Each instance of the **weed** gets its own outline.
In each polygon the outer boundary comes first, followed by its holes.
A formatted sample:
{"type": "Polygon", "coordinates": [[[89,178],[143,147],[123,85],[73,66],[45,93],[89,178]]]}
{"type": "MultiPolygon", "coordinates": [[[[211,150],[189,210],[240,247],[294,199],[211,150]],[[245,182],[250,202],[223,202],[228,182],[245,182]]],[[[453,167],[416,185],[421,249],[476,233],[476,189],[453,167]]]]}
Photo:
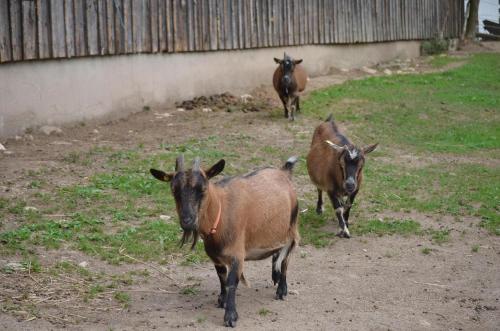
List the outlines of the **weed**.
{"type": "Polygon", "coordinates": [[[421,49],[423,54],[431,55],[438,54],[442,53],[448,50],[448,42],[446,39],[438,38],[437,37],[430,40],[423,41],[421,45],[421,49]]]}
{"type": "Polygon", "coordinates": [[[198,284],[194,284],[196,285],[187,286],[181,289],[180,293],[184,295],[187,295],[192,296],[198,294],[199,290],[198,286],[200,285],[198,284]]]}
{"type": "Polygon", "coordinates": [[[114,299],[120,303],[125,307],[128,307],[130,304],[131,299],[129,294],[121,291],[118,291],[114,293],[114,299]]]}
{"type": "Polygon", "coordinates": [[[471,249],[471,252],[476,253],[479,251],[480,246],[476,244],[477,245],[473,245],[471,249]]]}
{"type": "Polygon", "coordinates": [[[270,309],[265,308],[261,308],[258,312],[259,315],[264,317],[265,316],[266,316],[272,312],[273,311],[268,310],[270,309]]]}
{"type": "Polygon", "coordinates": [[[427,247],[423,247],[421,250],[421,253],[425,255],[429,255],[432,251],[433,249],[427,247]]]}
{"type": "Polygon", "coordinates": [[[448,230],[430,230],[432,241],[437,244],[442,244],[447,242],[451,239],[449,237],[450,231],[448,230]]]}

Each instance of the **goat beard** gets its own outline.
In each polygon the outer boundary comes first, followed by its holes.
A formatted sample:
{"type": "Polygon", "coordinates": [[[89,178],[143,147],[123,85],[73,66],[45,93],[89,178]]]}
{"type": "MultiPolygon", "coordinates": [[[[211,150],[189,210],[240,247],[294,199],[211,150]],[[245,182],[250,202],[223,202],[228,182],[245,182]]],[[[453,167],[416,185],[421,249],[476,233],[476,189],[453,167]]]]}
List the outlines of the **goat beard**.
{"type": "Polygon", "coordinates": [[[184,230],[182,238],[180,242],[180,247],[181,247],[192,238],[193,241],[190,249],[192,250],[194,249],[199,238],[199,234],[197,230],[184,230]]]}

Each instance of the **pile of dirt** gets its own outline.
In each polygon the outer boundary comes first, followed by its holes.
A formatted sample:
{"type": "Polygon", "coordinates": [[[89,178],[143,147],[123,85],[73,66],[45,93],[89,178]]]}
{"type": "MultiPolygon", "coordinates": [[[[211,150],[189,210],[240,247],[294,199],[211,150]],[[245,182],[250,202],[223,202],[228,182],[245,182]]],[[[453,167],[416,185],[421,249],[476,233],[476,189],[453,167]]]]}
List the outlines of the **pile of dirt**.
{"type": "Polygon", "coordinates": [[[248,94],[243,95],[239,97],[233,95],[227,92],[224,93],[207,96],[196,97],[193,99],[175,103],[177,108],[181,108],[185,110],[202,110],[206,112],[215,111],[221,111],[232,112],[236,111],[251,112],[257,112],[269,108],[269,105],[254,97],[248,94]]]}

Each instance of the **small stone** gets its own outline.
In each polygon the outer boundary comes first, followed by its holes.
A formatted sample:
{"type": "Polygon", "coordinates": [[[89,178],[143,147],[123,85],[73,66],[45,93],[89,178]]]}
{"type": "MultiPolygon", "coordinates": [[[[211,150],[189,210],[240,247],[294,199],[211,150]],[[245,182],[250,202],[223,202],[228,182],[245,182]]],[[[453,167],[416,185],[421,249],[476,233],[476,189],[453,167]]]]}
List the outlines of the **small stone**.
{"type": "Polygon", "coordinates": [[[1,143],[0,146],[0,151],[6,151],[6,149],[1,143]]]}
{"type": "Polygon", "coordinates": [[[23,136],[25,137],[25,139],[32,141],[34,140],[34,138],[31,134],[27,134],[23,136]]]}
{"type": "Polygon", "coordinates": [[[164,221],[169,221],[171,218],[171,216],[167,215],[160,215],[159,218],[164,221]]]}
{"type": "Polygon", "coordinates": [[[341,68],[340,71],[345,73],[349,72],[349,69],[345,68],[341,68]]]}
{"type": "Polygon", "coordinates": [[[72,145],[72,143],[71,142],[63,141],[54,141],[49,144],[54,145],[72,145]]]}
{"type": "Polygon", "coordinates": [[[177,111],[179,112],[183,112],[186,110],[183,108],[177,108],[177,111]]]}
{"type": "Polygon", "coordinates": [[[98,134],[99,132],[99,130],[95,129],[93,131],[94,134],[98,134]]]}
{"type": "Polygon", "coordinates": [[[376,74],[377,72],[377,70],[363,66],[361,69],[363,72],[370,74],[376,74]]]}
{"type": "Polygon", "coordinates": [[[299,295],[299,292],[296,290],[290,290],[287,292],[291,295],[299,295]]]}
{"type": "Polygon", "coordinates": [[[4,265],[4,269],[8,270],[17,271],[22,271],[26,270],[26,267],[21,264],[22,263],[16,262],[10,262],[4,265]]]}
{"type": "Polygon", "coordinates": [[[203,108],[202,111],[205,112],[212,112],[212,109],[210,108],[203,108]]]}
{"type": "Polygon", "coordinates": [[[392,75],[392,71],[390,69],[386,69],[383,71],[385,75],[392,75]]]}
{"type": "Polygon", "coordinates": [[[31,206],[28,206],[24,207],[24,210],[27,211],[35,211],[39,210],[35,207],[31,206]]]}
{"type": "Polygon", "coordinates": [[[83,268],[86,268],[88,266],[88,262],[86,261],[84,261],[80,263],[77,265],[83,268]]]}
{"type": "Polygon", "coordinates": [[[242,99],[243,103],[247,103],[248,101],[249,100],[254,98],[249,94],[244,94],[239,97],[242,99]]]}
{"type": "Polygon", "coordinates": [[[14,139],[17,141],[22,140],[22,137],[17,135],[16,135],[14,139]]]}
{"type": "Polygon", "coordinates": [[[41,126],[39,130],[45,134],[48,135],[54,134],[59,135],[57,134],[62,134],[62,130],[60,128],[53,126],[41,126]]]}

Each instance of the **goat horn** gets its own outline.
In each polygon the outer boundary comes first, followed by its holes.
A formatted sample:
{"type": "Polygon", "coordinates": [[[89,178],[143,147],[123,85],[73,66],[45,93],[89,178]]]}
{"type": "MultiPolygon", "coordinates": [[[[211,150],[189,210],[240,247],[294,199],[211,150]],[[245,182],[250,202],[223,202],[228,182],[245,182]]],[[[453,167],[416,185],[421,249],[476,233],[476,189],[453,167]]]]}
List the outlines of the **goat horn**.
{"type": "Polygon", "coordinates": [[[175,171],[177,172],[184,171],[184,156],[182,153],[176,160],[176,164],[175,171]]]}
{"type": "Polygon", "coordinates": [[[325,140],[326,143],[330,146],[336,150],[340,152],[341,151],[345,149],[346,149],[347,146],[344,145],[343,147],[340,146],[335,144],[329,140],[325,140]]]}
{"type": "Polygon", "coordinates": [[[198,157],[197,156],[193,162],[193,171],[200,171],[200,158],[198,157]]]}

